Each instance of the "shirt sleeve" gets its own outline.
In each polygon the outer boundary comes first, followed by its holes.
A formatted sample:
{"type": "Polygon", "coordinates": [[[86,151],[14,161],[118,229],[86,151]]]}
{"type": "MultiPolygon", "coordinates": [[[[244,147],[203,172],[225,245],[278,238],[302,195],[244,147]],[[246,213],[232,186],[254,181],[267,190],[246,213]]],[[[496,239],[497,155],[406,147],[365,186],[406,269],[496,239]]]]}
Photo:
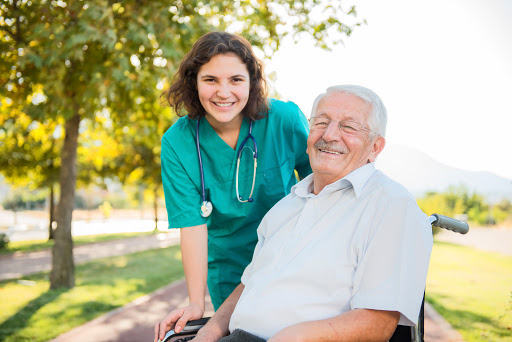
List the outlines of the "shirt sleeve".
{"type": "Polygon", "coordinates": [[[266,218],[267,214],[263,219],[259,226],[257,230],[258,241],[256,245],[254,250],[252,259],[248,266],[245,269],[242,275],[241,279],[241,283],[245,285],[252,274],[254,262],[257,258],[257,257],[265,242],[265,232],[267,229],[267,225],[268,221],[266,218]]]}
{"type": "Polygon", "coordinates": [[[173,147],[165,135],[162,139],[161,162],[161,171],[167,212],[168,216],[169,228],[180,228],[199,225],[206,223],[206,219],[200,215],[200,209],[201,195],[187,173],[184,166],[179,159],[173,147]]]}
{"type": "Polygon", "coordinates": [[[417,324],[418,317],[422,302],[433,240],[431,227],[426,216],[418,207],[412,197],[405,197],[397,199],[392,199],[378,209],[379,214],[370,219],[377,224],[362,238],[359,252],[360,258],[354,277],[351,305],[352,309],[360,308],[401,312],[399,324],[410,326],[417,324]]]}

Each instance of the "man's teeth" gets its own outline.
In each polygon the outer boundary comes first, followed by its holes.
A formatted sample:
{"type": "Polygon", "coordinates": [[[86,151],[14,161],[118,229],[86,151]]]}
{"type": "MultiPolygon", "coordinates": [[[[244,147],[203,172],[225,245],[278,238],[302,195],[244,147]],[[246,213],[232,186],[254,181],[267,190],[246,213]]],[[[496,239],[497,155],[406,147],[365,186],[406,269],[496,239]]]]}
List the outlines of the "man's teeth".
{"type": "Polygon", "coordinates": [[[343,154],[340,152],[325,150],[320,149],[320,151],[327,153],[334,154],[343,154]]]}
{"type": "Polygon", "coordinates": [[[229,103],[214,103],[218,106],[223,107],[228,107],[234,104],[233,102],[229,103]]]}

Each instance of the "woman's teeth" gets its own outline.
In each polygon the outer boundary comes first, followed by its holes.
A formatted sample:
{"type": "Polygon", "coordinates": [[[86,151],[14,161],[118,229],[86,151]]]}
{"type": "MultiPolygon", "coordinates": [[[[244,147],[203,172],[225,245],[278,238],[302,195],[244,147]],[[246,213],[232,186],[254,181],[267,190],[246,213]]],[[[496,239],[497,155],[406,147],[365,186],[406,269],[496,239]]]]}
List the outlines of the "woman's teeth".
{"type": "Polygon", "coordinates": [[[215,103],[215,105],[222,107],[228,107],[233,105],[234,103],[232,102],[230,103],[215,103]]]}

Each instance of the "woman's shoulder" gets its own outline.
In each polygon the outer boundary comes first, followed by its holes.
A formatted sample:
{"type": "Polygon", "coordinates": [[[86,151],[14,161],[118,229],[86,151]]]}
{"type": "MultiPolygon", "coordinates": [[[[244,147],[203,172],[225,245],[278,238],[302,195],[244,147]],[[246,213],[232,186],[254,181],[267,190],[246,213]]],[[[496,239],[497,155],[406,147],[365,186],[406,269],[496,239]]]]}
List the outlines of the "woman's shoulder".
{"type": "Polygon", "coordinates": [[[269,112],[283,111],[286,112],[295,113],[301,109],[294,102],[290,101],[284,101],[272,98],[268,98],[269,104],[269,112]]]}
{"type": "Polygon", "coordinates": [[[173,142],[187,140],[193,138],[190,133],[192,129],[192,125],[196,122],[188,119],[188,116],[185,116],[178,119],[164,134],[162,138],[162,142],[166,142],[171,143],[173,142]]]}
{"type": "Polygon", "coordinates": [[[271,98],[269,98],[269,113],[268,117],[272,120],[286,120],[288,121],[293,120],[297,120],[300,116],[304,116],[304,115],[298,105],[291,101],[283,101],[271,98]]]}

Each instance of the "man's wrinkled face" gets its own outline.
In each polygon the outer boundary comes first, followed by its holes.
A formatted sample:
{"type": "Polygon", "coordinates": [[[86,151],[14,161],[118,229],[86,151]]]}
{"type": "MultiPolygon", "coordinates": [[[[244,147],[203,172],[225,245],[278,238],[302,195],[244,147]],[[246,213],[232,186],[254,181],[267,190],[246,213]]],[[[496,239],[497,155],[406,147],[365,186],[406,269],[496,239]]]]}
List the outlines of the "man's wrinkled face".
{"type": "Polygon", "coordinates": [[[312,118],[307,146],[307,151],[315,177],[315,181],[319,180],[325,185],[330,184],[342,178],[353,171],[369,162],[373,162],[384,146],[384,138],[376,136],[368,127],[368,119],[372,109],[370,105],[360,98],[354,95],[337,92],[331,92],[321,99],[312,118]],[[313,117],[326,119],[313,120],[313,117]]]}

